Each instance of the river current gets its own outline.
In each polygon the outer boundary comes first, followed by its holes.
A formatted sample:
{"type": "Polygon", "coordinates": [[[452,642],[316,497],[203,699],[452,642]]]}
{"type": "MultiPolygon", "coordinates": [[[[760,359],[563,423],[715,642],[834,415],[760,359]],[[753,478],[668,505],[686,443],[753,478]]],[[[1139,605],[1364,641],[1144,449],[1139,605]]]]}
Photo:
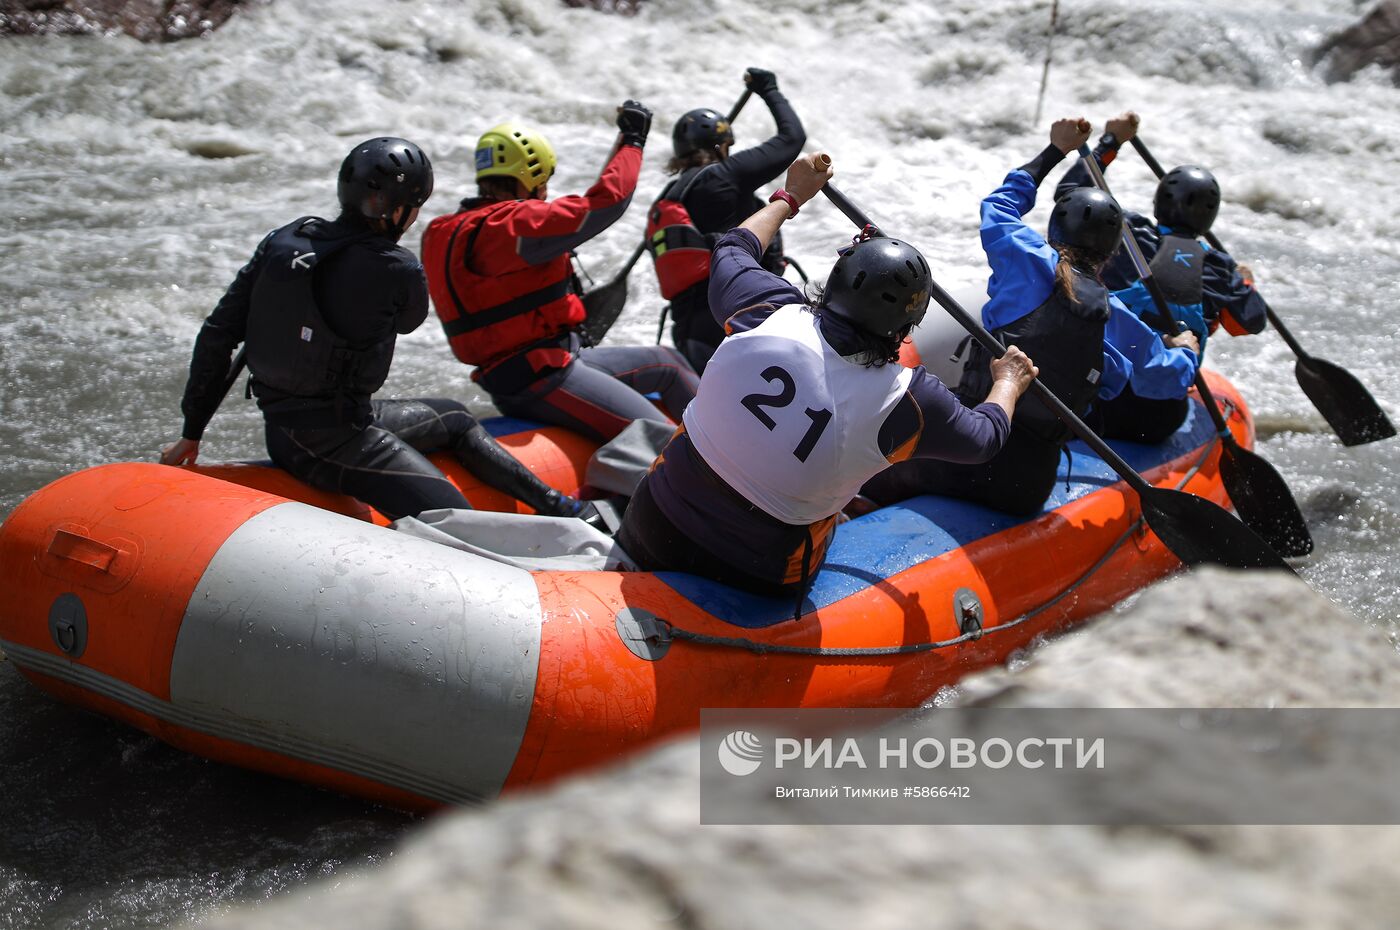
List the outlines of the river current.
{"type": "MultiPolygon", "coordinates": [[[[322,0],[258,4],[206,39],[148,46],[126,38],[0,38],[0,448],[0,517],[39,487],[70,471],[112,461],[152,458],[180,429],[179,399],[198,324],[265,231],[298,215],[334,211],[334,169],[353,142],[379,133],[409,136],[434,157],[438,188],[424,215],[446,212],[469,190],[472,147],[479,132],[510,117],[542,127],[561,156],[552,192],[583,190],[607,157],[615,105],[633,95],[657,111],[637,204],[579,257],[594,280],[608,279],[638,241],[645,203],[663,185],[670,124],[691,106],[730,107],[748,64],[774,69],[808,129],[809,147],[831,153],[840,185],[888,230],[922,247],[942,284],[961,294],[987,276],[976,232],[979,198],[1043,146],[1050,117],[1085,114],[1096,124],[1128,107],[1143,113],[1142,135],[1164,163],[1198,162],[1216,170],[1226,196],[1216,230],[1235,256],[1252,264],[1261,289],[1309,351],[1350,369],[1399,420],[1400,382],[1390,371],[1400,325],[1392,297],[1400,272],[1398,91],[1382,73],[1365,71],[1349,84],[1324,84],[1308,50],[1363,12],[1350,0],[1237,0],[1229,5],[1157,0],[1065,0],[1041,125],[1031,125],[1050,9],[1045,1],[810,0],[778,5],[735,0],[649,0],[635,19],[564,8],[553,0],[322,0]]],[[[57,705],[0,662],[0,926],[159,926],[387,855],[410,819],[327,794],[199,761],[140,734],[57,705]]],[[[1271,332],[1250,339],[1212,339],[1209,362],[1240,385],[1260,426],[1260,450],[1289,481],[1311,524],[1318,551],[1298,566],[1311,586],[1394,637],[1400,629],[1400,470],[1396,441],[1343,449],[1297,387],[1284,342],[1271,332]]],[[[400,344],[385,396],[458,396],[480,411],[487,407],[431,320],[400,344]]],[[[837,211],[816,202],[784,230],[789,252],[820,278],[851,230],[837,211]]],[[[213,421],[202,452],[206,461],[265,458],[257,409],[235,392],[213,421]]],[[[653,341],[660,304],[650,268],[633,272],[629,308],[609,338],[617,343],[653,341]]],[[[1108,177],[1124,206],[1148,212],[1155,181],[1126,149],[1108,177]]],[[[773,124],[756,99],[735,123],[739,147],[770,134],[773,124]]]]}

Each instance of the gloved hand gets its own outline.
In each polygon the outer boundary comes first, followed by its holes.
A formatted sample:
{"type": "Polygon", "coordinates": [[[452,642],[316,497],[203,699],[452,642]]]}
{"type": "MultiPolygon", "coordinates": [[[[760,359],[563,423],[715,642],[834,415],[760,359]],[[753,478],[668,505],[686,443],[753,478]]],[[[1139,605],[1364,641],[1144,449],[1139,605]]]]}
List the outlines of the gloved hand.
{"type": "Polygon", "coordinates": [[[629,99],[619,107],[616,123],[622,134],[622,143],[640,148],[644,147],[650,129],[652,118],[652,111],[639,102],[629,99]]]}
{"type": "Polygon", "coordinates": [[[772,91],[776,91],[778,87],[776,75],[772,72],[764,69],[751,67],[746,70],[745,77],[745,82],[748,88],[761,97],[772,91]]]}

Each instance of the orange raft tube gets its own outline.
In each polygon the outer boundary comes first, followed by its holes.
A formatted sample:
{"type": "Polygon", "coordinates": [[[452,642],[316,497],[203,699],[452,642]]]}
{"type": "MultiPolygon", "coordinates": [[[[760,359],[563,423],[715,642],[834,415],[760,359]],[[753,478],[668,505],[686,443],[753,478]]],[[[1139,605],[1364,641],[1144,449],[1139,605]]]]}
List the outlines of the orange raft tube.
{"type": "MultiPolygon", "coordinates": [[[[1025,521],[945,498],[923,497],[842,524],[798,621],[791,602],[756,597],[679,573],[528,572],[374,526],[374,515],[353,500],[318,494],[273,469],[250,465],[191,470],[148,464],[103,465],[60,479],[26,499],[0,528],[0,561],[10,594],[0,606],[0,647],[29,679],[63,700],[124,721],[190,752],[406,807],[474,801],[612,760],[668,735],[697,727],[701,707],[912,707],[971,671],[1001,662],[1036,636],[1089,617],[1180,565],[1140,520],[1136,497],[1086,448],[1073,446],[1073,469],[1040,516],[1025,521]],[[892,654],[839,654],[852,647],[892,654]],[[808,654],[770,650],[804,646],[808,654]]],[[[1198,400],[1181,431],[1161,446],[1114,444],[1150,481],[1228,504],[1218,473],[1219,443],[1198,400]]],[[[558,431],[498,420],[502,441],[560,489],[574,491],[591,446],[558,431]]],[[[1251,447],[1254,427],[1244,403],[1224,378],[1207,374],[1239,443],[1251,447]]],[[[506,507],[464,481],[470,499],[506,507]]]]}

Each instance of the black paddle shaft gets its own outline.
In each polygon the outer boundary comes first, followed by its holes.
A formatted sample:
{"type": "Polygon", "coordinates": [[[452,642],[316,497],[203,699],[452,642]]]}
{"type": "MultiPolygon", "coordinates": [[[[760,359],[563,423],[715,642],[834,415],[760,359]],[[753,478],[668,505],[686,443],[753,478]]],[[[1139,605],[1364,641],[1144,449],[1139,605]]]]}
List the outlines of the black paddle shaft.
{"type": "MultiPolygon", "coordinates": [[[[1267,319],[1296,356],[1295,376],[1302,390],[1345,445],[1350,447],[1396,436],[1396,429],[1374,398],[1354,375],[1337,365],[1309,354],[1266,302],[1265,307],[1267,319]]],[[[1167,173],[1141,140],[1135,136],[1130,142],[1154,175],[1160,179],[1167,173]]],[[[1203,236],[1211,247],[1222,252],[1227,251],[1217,236],[1208,230],[1203,236]]]]}
{"type": "MultiPolygon", "coordinates": [[[[1292,573],[1286,562],[1256,534],[1227,511],[1201,497],[1151,485],[1096,434],[1048,388],[1037,379],[1032,381],[1029,389],[1137,493],[1145,520],[1164,545],[1186,565],[1209,563],[1242,568],[1276,568],[1292,573]]],[[[1005,348],[933,279],[929,279],[932,298],[988,351],[998,358],[1005,354],[1005,348]]],[[[866,214],[828,182],[821,191],[856,226],[872,236],[883,235],[866,214]]]]}
{"type": "Polygon", "coordinates": [[[247,351],[246,346],[241,347],[231,362],[220,395],[220,400],[224,399],[242,374],[246,367],[246,357],[247,351]]]}
{"type": "MultiPolygon", "coordinates": [[[[1220,467],[1222,480],[1240,518],[1282,556],[1301,556],[1309,554],[1315,548],[1305,520],[1285,480],[1263,457],[1240,446],[1231,432],[1199,366],[1195,375],[1195,385],[1225,448],[1220,467]]],[[[1156,312],[1155,326],[1164,333],[1174,335],[1179,327],[1125,217],[1121,227],[1122,240],[1137,273],[1151,295],[1156,312]]],[[[1078,152],[1096,186],[1105,193],[1110,193],[1100,167],[1085,144],[1078,152]]]]}
{"type": "Polygon", "coordinates": [[[746,88],[726,116],[726,121],[732,124],[749,100],[753,93],[751,89],[746,88]]]}
{"type": "MultiPolygon", "coordinates": [[[[608,282],[583,295],[586,317],[581,330],[589,345],[598,345],[619,317],[625,306],[628,294],[627,281],[633,269],[646,250],[647,244],[645,238],[636,248],[619,272],[608,282]]],[[[754,92],[746,87],[725,118],[732,124],[754,92]]],[[[664,316],[661,324],[664,329],[664,316]]]]}

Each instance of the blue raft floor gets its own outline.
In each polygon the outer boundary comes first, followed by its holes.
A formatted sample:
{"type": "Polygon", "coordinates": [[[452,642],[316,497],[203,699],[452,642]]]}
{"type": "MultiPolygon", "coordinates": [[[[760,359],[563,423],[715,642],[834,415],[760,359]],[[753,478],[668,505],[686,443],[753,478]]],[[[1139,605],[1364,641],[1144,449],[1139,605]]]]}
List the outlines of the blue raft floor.
{"type": "MultiPolygon", "coordinates": [[[[926,495],[883,508],[837,527],[822,570],[814,576],[803,612],[824,608],[928,560],[1037,517],[1014,517],[982,506],[950,498],[926,495]]],[[[791,599],[758,596],[685,573],[667,572],[657,574],[667,585],[713,616],[737,627],[757,629],[792,620],[795,605],[791,599]]],[[[1149,470],[1202,448],[1215,434],[1203,405],[1198,400],[1192,403],[1186,422],[1169,440],[1154,446],[1113,440],[1110,444],[1137,472],[1149,470]]],[[[1072,458],[1062,454],[1056,486],[1042,514],[1120,481],[1119,476],[1081,441],[1069,443],[1072,458]]],[[[510,418],[492,418],[482,422],[498,437],[536,428],[538,424],[510,418]]]]}

